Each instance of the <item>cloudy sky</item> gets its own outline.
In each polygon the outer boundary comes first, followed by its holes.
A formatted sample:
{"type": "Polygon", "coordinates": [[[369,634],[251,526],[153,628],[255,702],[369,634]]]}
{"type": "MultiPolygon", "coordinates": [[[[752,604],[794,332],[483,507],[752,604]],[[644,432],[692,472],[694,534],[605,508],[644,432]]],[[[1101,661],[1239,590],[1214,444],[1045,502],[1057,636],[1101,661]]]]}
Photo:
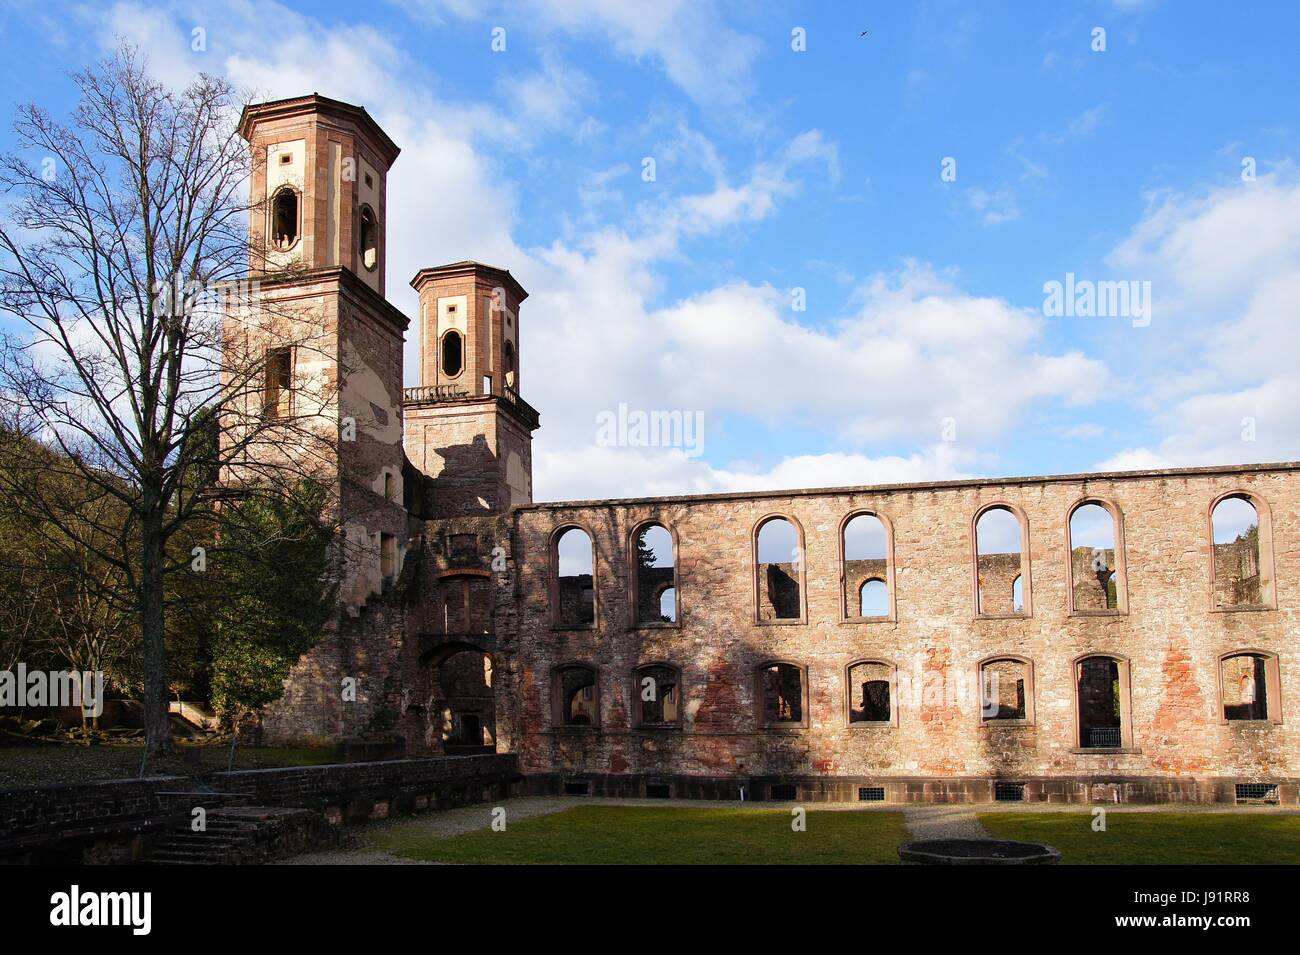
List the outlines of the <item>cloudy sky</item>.
{"type": "MultiPolygon", "coordinates": [[[[197,71],[220,72],[269,99],[316,91],[367,107],[404,150],[389,178],[389,299],[414,317],[416,299],[405,280],[423,266],[470,258],[509,268],[531,293],[521,312],[521,390],[542,415],[533,461],[538,500],[1288,460],[1299,457],[1300,407],[1300,129],[1293,47],[1300,7],[1279,1],[1231,9],[1200,2],[816,4],[585,0],[406,0],[362,4],[194,1],[190,3],[0,3],[0,110],[31,100],[65,112],[72,101],[67,72],[91,62],[123,38],[142,47],[159,77],[178,86],[197,71]],[[611,443],[599,425],[620,411],[681,413],[704,429],[672,448],[638,446],[635,432],[611,443]],[[1056,314],[1044,290],[1071,277],[1078,288],[1118,281],[1137,295],[1127,308],[1056,314]]],[[[407,341],[407,385],[417,384],[418,330],[407,341]]]]}

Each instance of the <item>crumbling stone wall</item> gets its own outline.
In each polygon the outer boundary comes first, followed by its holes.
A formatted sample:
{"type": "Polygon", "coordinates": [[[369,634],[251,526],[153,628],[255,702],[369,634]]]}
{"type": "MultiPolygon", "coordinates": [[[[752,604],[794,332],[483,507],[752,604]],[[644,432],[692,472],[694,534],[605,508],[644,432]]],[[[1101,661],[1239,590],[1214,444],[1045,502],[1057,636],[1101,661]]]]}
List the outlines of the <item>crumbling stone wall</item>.
{"type": "MultiPolygon", "coordinates": [[[[1272,503],[1273,541],[1300,538],[1300,468],[1282,465],[877,487],[843,492],[805,491],[534,505],[513,512],[519,624],[510,658],[517,711],[515,747],[527,772],[603,776],[865,778],[1037,777],[1140,780],[1300,774],[1300,713],[1284,713],[1282,722],[1223,722],[1218,708],[1219,655],[1249,646],[1280,654],[1283,708],[1300,699],[1300,665],[1294,660],[1300,552],[1280,544],[1275,551],[1277,610],[1213,614],[1207,510],[1217,495],[1242,488],[1272,503]],[[1111,500],[1124,516],[1130,612],[1105,616],[1069,615],[1075,558],[1065,550],[1065,514],[1082,496],[1111,500]],[[977,618],[972,593],[971,516],[990,501],[1008,501],[1026,514],[1033,588],[1032,616],[977,618]],[[893,524],[897,621],[842,621],[838,529],[844,516],[859,508],[883,513],[893,524]],[[755,612],[752,527],[770,512],[788,514],[805,530],[807,622],[774,624],[755,612]],[[1089,654],[1113,654],[1130,660],[1132,746],[1123,752],[1089,753],[1079,746],[1074,660],[1089,654]],[[677,531],[681,612],[678,626],[629,630],[630,573],[626,542],[633,527],[654,519],[677,531]],[[550,622],[547,546],[553,529],[571,521],[590,529],[595,540],[598,619],[590,630],[554,630],[550,622]],[[976,682],[978,662],[1003,653],[1033,660],[1034,722],[982,720],[976,682]],[[846,667],[867,656],[898,664],[897,725],[849,726],[846,667]],[[777,659],[806,666],[808,725],[760,729],[757,666],[777,659]],[[599,673],[600,725],[578,732],[555,726],[550,714],[551,670],[560,663],[583,662],[599,673]],[[638,665],[661,660],[681,667],[681,728],[636,728],[632,672],[638,665]]],[[[996,589],[1010,597],[1015,555],[1004,555],[996,589]]],[[[770,603],[771,581],[760,573],[757,604],[770,603]]],[[[1110,682],[1095,695],[1113,706],[1110,682]]]]}

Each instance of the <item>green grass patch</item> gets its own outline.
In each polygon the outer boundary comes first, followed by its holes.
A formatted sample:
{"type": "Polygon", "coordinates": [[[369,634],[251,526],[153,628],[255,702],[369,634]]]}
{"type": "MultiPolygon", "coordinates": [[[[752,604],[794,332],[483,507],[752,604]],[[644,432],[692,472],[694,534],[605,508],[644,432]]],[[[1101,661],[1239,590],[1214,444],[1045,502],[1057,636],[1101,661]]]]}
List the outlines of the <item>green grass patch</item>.
{"type": "Polygon", "coordinates": [[[1091,813],[1060,812],[979,814],[979,820],[994,837],[1050,844],[1061,851],[1063,864],[1300,864],[1300,816],[1239,813],[1122,812],[1112,811],[1105,814],[1106,831],[1093,831],[1091,813]]]}
{"type": "Polygon", "coordinates": [[[412,822],[374,834],[376,845],[394,854],[414,860],[472,864],[898,864],[897,847],[908,838],[901,812],[808,811],[805,832],[792,832],[790,811],[723,808],[588,806],[508,823],[504,832],[487,829],[443,839],[412,822]]]}

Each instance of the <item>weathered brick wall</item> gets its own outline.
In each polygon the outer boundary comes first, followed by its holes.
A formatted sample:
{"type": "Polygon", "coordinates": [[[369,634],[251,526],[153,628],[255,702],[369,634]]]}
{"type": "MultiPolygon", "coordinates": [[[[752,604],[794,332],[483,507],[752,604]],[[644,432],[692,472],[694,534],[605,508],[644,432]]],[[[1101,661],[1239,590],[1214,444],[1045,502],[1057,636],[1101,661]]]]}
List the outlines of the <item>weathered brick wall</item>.
{"type": "Polygon", "coordinates": [[[1300,471],[1290,466],[889,487],[846,491],[539,505],[515,512],[519,630],[509,659],[519,731],[516,742],[525,771],[538,773],[942,777],[1008,775],[1043,777],[1287,777],[1300,771],[1295,707],[1300,683],[1295,637],[1300,556],[1300,471]],[[1207,510],[1218,494],[1245,488],[1271,504],[1278,610],[1229,613],[1212,611],[1207,510]],[[1068,591],[1074,580],[1065,534],[1068,509],[1084,496],[1110,500],[1124,514],[1128,615],[1068,614],[1068,591]],[[1011,503],[1027,514],[1032,616],[981,620],[973,607],[971,517],[993,500],[1011,503]],[[893,522],[897,621],[842,622],[837,530],[846,514],[859,508],[880,512],[893,522]],[[751,528],[771,512],[795,517],[805,533],[807,623],[756,624],[751,528]],[[1130,660],[1133,747],[1124,753],[1079,753],[1073,660],[1090,653],[1119,655],[1130,660]],[[651,518],[675,529],[679,539],[680,627],[629,628],[629,533],[651,518]],[[594,629],[553,629],[547,587],[549,535],[567,521],[584,526],[595,539],[599,618],[594,629]],[[1282,722],[1222,722],[1218,708],[1218,656],[1248,646],[1281,656],[1282,722]],[[982,722],[975,680],[978,661],[1004,653],[1032,659],[1035,719],[1031,725],[982,722]],[[769,660],[787,660],[807,667],[809,726],[758,730],[755,666],[769,660]],[[898,665],[897,724],[847,724],[846,666],[864,657],[898,665]],[[634,729],[632,673],[637,664],[663,660],[682,668],[681,729],[634,729]],[[561,662],[584,662],[599,673],[599,727],[556,730],[551,720],[551,669],[561,662]]]}

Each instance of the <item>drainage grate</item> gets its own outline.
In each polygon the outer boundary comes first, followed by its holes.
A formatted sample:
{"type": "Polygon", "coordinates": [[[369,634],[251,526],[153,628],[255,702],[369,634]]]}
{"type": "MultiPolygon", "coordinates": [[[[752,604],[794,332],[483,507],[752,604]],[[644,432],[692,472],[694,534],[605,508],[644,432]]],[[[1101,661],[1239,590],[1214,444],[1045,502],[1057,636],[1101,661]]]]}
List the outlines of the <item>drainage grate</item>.
{"type": "Polygon", "coordinates": [[[1025,784],[1012,782],[995,782],[994,787],[994,797],[995,801],[1024,801],[1025,795],[1025,784]]]}
{"type": "Polygon", "coordinates": [[[564,783],[564,791],[565,795],[590,795],[590,781],[568,781],[564,783]]]}
{"type": "Polygon", "coordinates": [[[666,799],[670,798],[671,794],[670,785],[665,783],[646,783],[646,798],[666,799]]]}
{"type": "Polygon", "coordinates": [[[1277,784],[1267,783],[1240,783],[1235,786],[1236,803],[1270,804],[1275,805],[1279,803],[1279,794],[1277,784]]]}
{"type": "Polygon", "coordinates": [[[779,800],[795,800],[797,797],[797,787],[792,784],[774,784],[769,787],[769,799],[774,801],[779,800]]]}
{"type": "Polygon", "coordinates": [[[885,801],[885,787],[858,787],[858,801],[885,801]]]}

